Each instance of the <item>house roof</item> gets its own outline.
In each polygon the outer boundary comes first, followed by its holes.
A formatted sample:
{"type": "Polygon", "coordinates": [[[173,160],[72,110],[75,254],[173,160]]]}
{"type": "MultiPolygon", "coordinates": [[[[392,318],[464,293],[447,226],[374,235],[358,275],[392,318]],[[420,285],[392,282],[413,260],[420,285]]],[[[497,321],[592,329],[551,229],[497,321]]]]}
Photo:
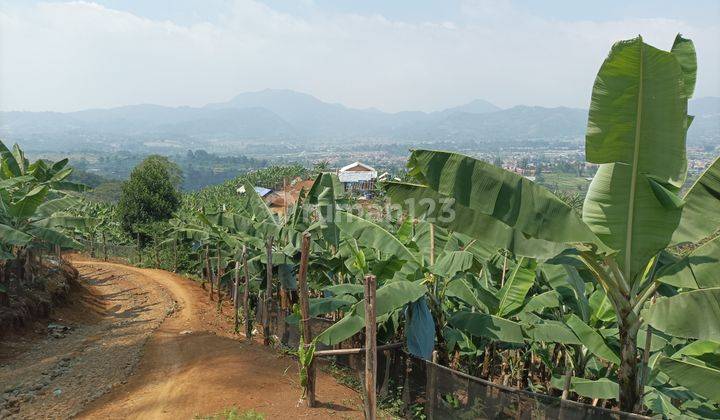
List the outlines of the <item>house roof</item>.
{"type": "Polygon", "coordinates": [[[372,172],[376,172],[376,170],[368,165],[362,163],[358,161],[352,163],[341,168],[340,168],[339,172],[354,171],[372,172]]]}
{"type": "MultiPolygon", "coordinates": [[[[272,192],[272,191],[273,190],[262,187],[257,187],[257,186],[253,188],[261,197],[265,197],[266,196],[272,192]]],[[[241,194],[245,194],[245,187],[244,185],[239,187],[236,191],[241,194]]]]}

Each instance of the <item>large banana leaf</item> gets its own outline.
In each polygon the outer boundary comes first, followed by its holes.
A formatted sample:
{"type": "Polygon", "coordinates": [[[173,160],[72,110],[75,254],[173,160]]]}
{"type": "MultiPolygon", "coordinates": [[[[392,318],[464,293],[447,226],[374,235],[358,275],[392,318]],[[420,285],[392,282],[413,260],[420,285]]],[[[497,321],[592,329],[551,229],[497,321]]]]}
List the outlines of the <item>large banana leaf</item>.
{"type": "Polygon", "coordinates": [[[677,244],[687,242],[695,243],[713,234],[720,226],[720,157],[718,157],[702,174],[688,191],[684,198],[685,203],[678,227],[672,237],[671,244],[677,244]]]}
{"type": "Polygon", "coordinates": [[[412,174],[425,182],[427,186],[443,195],[454,198],[456,203],[485,215],[490,216],[531,237],[552,242],[570,244],[582,243],[591,244],[604,252],[609,251],[597,237],[580,219],[573,209],[553,194],[522,176],[502,169],[477,159],[455,153],[424,150],[413,151],[408,163],[412,174]]]}
{"type": "Polygon", "coordinates": [[[260,196],[254,188],[249,182],[245,182],[244,185],[245,193],[243,194],[244,198],[244,209],[255,221],[269,221],[273,223],[277,223],[273,214],[260,196]]]}
{"type": "Polygon", "coordinates": [[[22,176],[19,164],[10,150],[6,146],[1,140],[0,143],[0,178],[4,179],[8,179],[22,176]]]}
{"type": "Polygon", "coordinates": [[[698,289],[716,287],[720,287],[720,276],[718,273],[718,264],[720,261],[720,235],[714,239],[702,245],[676,263],[664,268],[658,275],[657,280],[663,283],[679,287],[691,289],[698,289]]]}
{"type": "Polygon", "coordinates": [[[716,287],[685,292],[671,297],[661,297],[643,313],[643,318],[652,326],[658,330],[679,337],[720,341],[720,300],[720,287],[716,287]]]}
{"type": "Polygon", "coordinates": [[[433,224],[470,236],[480,243],[490,248],[493,254],[500,249],[510,250],[514,255],[545,259],[554,257],[568,247],[566,245],[528,237],[519,230],[514,229],[497,219],[462,205],[450,197],[443,195],[428,187],[418,185],[396,182],[388,182],[386,186],[387,195],[393,203],[400,205],[415,217],[431,220],[433,224]]]}
{"type": "Polygon", "coordinates": [[[340,246],[340,233],[333,219],[337,209],[337,203],[341,200],[344,195],[344,189],[336,174],[330,173],[319,173],[308,193],[308,202],[317,206],[318,213],[322,222],[322,234],[326,241],[336,246],[340,246]]]}
{"type": "Polygon", "coordinates": [[[0,178],[0,189],[5,189],[14,187],[17,185],[32,181],[34,180],[34,177],[30,175],[25,175],[23,176],[13,177],[8,179],[4,179],[0,178]]]}
{"type": "Polygon", "coordinates": [[[720,342],[707,340],[697,340],[680,349],[671,356],[675,359],[680,359],[684,356],[688,356],[699,360],[719,369],[720,369],[720,342]]]}
{"type": "Polygon", "coordinates": [[[8,203],[8,213],[12,216],[18,218],[28,218],[32,216],[45,199],[48,193],[48,188],[44,186],[39,186],[34,188],[20,199],[14,202],[8,203]]]}
{"type": "Polygon", "coordinates": [[[690,360],[678,360],[673,358],[661,357],[656,366],[674,381],[696,393],[711,399],[716,402],[720,402],[720,387],[716,386],[720,383],[720,370],[697,363],[690,360]]]}
{"type": "Polygon", "coordinates": [[[475,262],[473,254],[467,251],[452,251],[442,253],[437,259],[434,265],[428,268],[431,272],[439,276],[450,278],[454,277],[459,272],[464,272],[469,270],[475,266],[475,272],[479,271],[479,268],[475,262]]]}
{"type": "MultiPolygon", "coordinates": [[[[572,376],[570,390],[581,396],[588,398],[609,399],[614,399],[618,398],[619,392],[619,387],[617,383],[606,378],[595,380],[572,376]]],[[[564,389],[564,377],[557,376],[552,378],[551,385],[557,389],[564,389]]]]}
{"type": "MultiPolygon", "coordinates": [[[[644,43],[641,36],[631,40],[616,42],[599,70],[593,89],[590,107],[586,140],[586,156],[588,161],[599,164],[621,163],[630,167],[627,183],[643,182],[636,176],[641,173],[657,176],[661,182],[672,184],[679,189],[685,178],[685,139],[687,119],[687,100],[684,83],[685,75],[678,59],[672,52],[663,51],[644,43]]],[[[684,44],[684,49],[692,49],[692,42],[684,44]]],[[[635,198],[624,196],[626,200],[635,198]]]]}
{"type": "Polygon", "coordinates": [[[28,244],[32,240],[31,236],[23,232],[6,225],[0,223],[0,243],[10,245],[22,246],[28,244]]]}
{"type": "Polygon", "coordinates": [[[681,213],[681,205],[672,201],[677,197],[675,193],[664,187],[644,173],[634,173],[631,165],[618,164],[601,164],[589,187],[583,208],[583,219],[610,247],[620,250],[616,258],[628,283],[632,284],[638,273],[644,269],[650,259],[669,244],[674,231],[678,225],[681,213]]]}
{"type": "Polygon", "coordinates": [[[505,283],[498,294],[499,302],[497,315],[504,317],[518,309],[523,305],[526,296],[535,281],[535,273],[536,263],[532,260],[521,258],[516,262],[511,262],[511,269],[506,279],[505,283]]]}
{"type": "Polygon", "coordinates": [[[78,249],[82,248],[82,245],[73,239],[55,230],[41,227],[33,227],[28,231],[31,235],[53,245],[57,245],[63,248],[67,248],[78,249]]]}
{"type": "Polygon", "coordinates": [[[532,296],[528,301],[523,308],[523,311],[528,312],[532,312],[534,311],[540,313],[547,308],[558,308],[561,304],[561,297],[560,293],[554,290],[549,291],[545,292],[532,296]]]}
{"type": "Polygon", "coordinates": [[[474,312],[460,311],[453,315],[449,321],[450,325],[462,331],[475,336],[511,343],[524,343],[524,337],[521,324],[492,315],[474,312]]]}
{"type": "Polygon", "coordinates": [[[60,227],[81,229],[85,229],[88,224],[87,218],[83,217],[70,216],[60,215],[56,215],[58,216],[48,217],[32,222],[32,226],[48,228],[53,228],[60,227]]]}
{"type": "Polygon", "coordinates": [[[578,345],[582,344],[575,333],[562,322],[549,320],[546,320],[540,323],[535,323],[525,327],[524,332],[532,341],[536,342],[559,343],[569,345],[578,345]]]}
{"type": "Polygon", "coordinates": [[[602,336],[597,331],[586,324],[578,317],[574,314],[570,314],[566,320],[566,324],[570,327],[580,340],[593,354],[617,365],[620,365],[620,360],[617,354],[608,345],[602,336]]]}
{"type": "Polygon", "coordinates": [[[491,314],[496,314],[499,306],[499,300],[495,295],[481,286],[477,287],[472,287],[463,277],[450,281],[445,290],[445,295],[458,298],[471,307],[485,311],[491,314]]]}
{"type": "Polygon", "coordinates": [[[413,264],[417,267],[421,267],[422,264],[418,256],[404,245],[392,234],[378,225],[365,219],[343,211],[338,211],[335,216],[335,223],[343,233],[357,240],[359,244],[365,247],[379,250],[386,255],[394,255],[409,264],[413,264]]]}
{"type": "Polygon", "coordinates": [[[696,53],[693,42],[690,40],[682,37],[682,35],[678,34],[675,39],[671,51],[680,64],[683,75],[683,85],[685,96],[688,98],[692,97],[696,83],[697,63],[696,53]]]}
{"type": "MultiPolygon", "coordinates": [[[[393,311],[401,308],[408,303],[413,302],[424,296],[427,291],[426,287],[422,285],[420,281],[415,282],[391,282],[377,289],[376,294],[376,316],[379,318],[393,311]]],[[[342,319],[321,333],[317,338],[321,342],[327,345],[332,345],[337,344],[349,338],[363,328],[365,323],[364,318],[364,298],[356,303],[352,310],[342,319]]]]}
{"type": "Polygon", "coordinates": [[[71,207],[79,203],[79,199],[69,196],[64,197],[47,201],[44,202],[37,207],[36,212],[38,217],[47,217],[52,215],[57,212],[66,211],[71,207]]]}
{"type": "MultiPolygon", "coordinates": [[[[688,121],[687,112],[687,97],[684,86],[685,74],[676,56],[643,43],[641,37],[616,43],[598,73],[592,95],[586,140],[586,153],[588,161],[601,165],[589,188],[583,208],[583,219],[607,245],[620,251],[617,260],[628,283],[632,284],[651,257],[667,246],[679,222],[683,201],[676,195],[686,176],[685,139],[688,121]]],[[[684,51],[693,46],[689,42],[682,45],[684,51]]]]}

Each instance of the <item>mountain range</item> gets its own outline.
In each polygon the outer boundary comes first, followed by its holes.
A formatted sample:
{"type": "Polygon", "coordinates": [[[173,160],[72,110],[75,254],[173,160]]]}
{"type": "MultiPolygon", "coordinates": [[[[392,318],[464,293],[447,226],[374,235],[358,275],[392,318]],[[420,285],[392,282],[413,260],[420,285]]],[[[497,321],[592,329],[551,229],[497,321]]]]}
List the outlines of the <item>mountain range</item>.
{"type": "MultiPolygon", "coordinates": [[[[588,110],[562,107],[552,108],[522,105],[503,109],[481,99],[459,106],[431,113],[415,111],[388,113],[373,109],[357,109],[322,101],[310,95],[289,90],[268,89],[263,91],[242,93],[227,102],[209,104],[202,107],[169,107],[145,104],[105,109],[93,109],[67,113],[47,112],[0,112],[0,138],[11,142],[18,141],[33,149],[75,148],[108,144],[119,146],[152,142],[172,142],[181,146],[216,142],[225,143],[342,143],[372,141],[407,143],[417,141],[427,142],[438,141],[521,142],[531,140],[563,140],[582,139],[586,128],[588,110]]],[[[720,144],[720,98],[709,97],[691,100],[689,113],[696,116],[687,137],[691,144],[720,144]]]]}

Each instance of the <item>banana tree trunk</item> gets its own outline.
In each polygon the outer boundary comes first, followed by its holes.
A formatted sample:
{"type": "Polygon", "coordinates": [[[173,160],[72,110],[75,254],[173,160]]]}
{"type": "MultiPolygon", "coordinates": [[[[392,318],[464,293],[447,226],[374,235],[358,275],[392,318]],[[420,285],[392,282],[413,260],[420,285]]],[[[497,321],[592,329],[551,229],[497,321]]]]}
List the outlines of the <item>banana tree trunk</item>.
{"type": "Polygon", "coordinates": [[[634,412],[641,397],[638,385],[638,371],[637,334],[639,327],[639,323],[635,320],[629,320],[627,314],[623,314],[619,327],[621,351],[621,363],[618,372],[619,394],[620,410],[627,412],[634,412]]]}

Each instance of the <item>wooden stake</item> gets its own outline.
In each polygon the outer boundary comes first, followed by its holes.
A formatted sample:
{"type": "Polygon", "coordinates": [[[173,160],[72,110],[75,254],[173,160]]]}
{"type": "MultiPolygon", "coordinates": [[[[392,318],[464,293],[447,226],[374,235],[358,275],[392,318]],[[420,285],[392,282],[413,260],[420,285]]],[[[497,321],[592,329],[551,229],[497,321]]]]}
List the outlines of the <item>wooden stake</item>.
{"type": "Polygon", "coordinates": [[[137,236],[137,249],[139,264],[142,264],[142,258],[141,249],[140,245],[141,245],[140,237],[140,233],[138,231],[137,236]]]}
{"type": "Polygon", "coordinates": [[[376,277],[372,275],[365,276],[365,335],[366,341],[365,346],[366,350],[365,359],[365,392],[366,396],[365,401],[366,420],[375,420],[377,407],[376,386],[377,364],[376,315],[376,305],[375,301],[376,283],[376,277]]]}
{"type": "Polygon", "coordinates": [[[102,233],[103,247],[103,251],[104,261],[107,261],[108,259],[107,248],[106,233],[104,232],[102,233]]]}
{"type": "Polygon", "coordinates": [[[427,378],[426,393],[427,399],[426,414],[428,419],[435,419],[434,410],[437,399],[437,371],[434,364],[437,364],[438,358],[438,352],[433,349],[432,356],[432,364],[427,364],[428,367],[427,372],[427,378]]]}
{"type": "Polygon", "coordinates": [[[173,242],[173,272],[176,273],[178,268],[178,259],[177,244],[177,240],[176,238],[173,242]]]}
{"type": "MultiPolygon", "coordinates": [[[[301,258],[298,279],[298,288],[300,304],[303,340],[305,346],[309,346],[312,341],[312,332],[310,324],[309,295],[307,281],[307,272],[310,244],[310,233],[305,233],[302,238],[301,251],[301,258]]],[[[307,368],[308,379],[307,380],[306,399],[308,407],[315,407],[315,364],[312,360],[310,364],[307,368]]]]}
{"type": "Polygon", "coordinates": [[[266,248],[266,255],[267,259],[266,270],[266,287],[264,307],[263,332],[263,344],[267,347],[270,343],[270,316],[272,297],[272,252],[273,238],[271,237],[267,239],[266,248]]]}
{"type": "Polygon", "coordinates": [[[209,283],[209,298],[212,302],[213,298],[213,286],[212,271],[210,261],[209,252],[210,252],[209,248],[209,244],[206,244],[205,251],[205,258],[207,270],[207,279],[209,283]]]}
{"type": "Polygon", "coordinates": [[[243,245],[242,254],[244,270],[244,276],[245,280],[244,283],[245,287],[243,293],[243,308],[245,321],[246,337],[248,341],[252,341],[252,324],[250,319],[249,298],[249,279],[250,281],[247,259],[247,250],[245,245],[243,245]]]}
{"type": "Polygon", "coordinates": [[[234,281],[233,298],[234,320],[234,330],[236,333],[239,332],[239,294],[240,262],[236,260],[235,265],[234,281]]]}
{"type": "Polygon", "coordinates": [[[429,254],[430,264],[433,265],[434,263],[435,249],[434,251],[435,245],[435,241],[434,226],[431,222],[430,227],[430,235],[429,254]]]}
{"type": "MultiPolygon", "coordinates": [[[[217,294],[218,302],[222,302],[221,291],[221,279],[224,274],[222,269],[221,254],[221,249],[220,242],[218,242],[216,249],[217,268],[216,273],[216,280],[217,294]]],[[[220,306],[217,307],[220,309],[220,306]]]]}

